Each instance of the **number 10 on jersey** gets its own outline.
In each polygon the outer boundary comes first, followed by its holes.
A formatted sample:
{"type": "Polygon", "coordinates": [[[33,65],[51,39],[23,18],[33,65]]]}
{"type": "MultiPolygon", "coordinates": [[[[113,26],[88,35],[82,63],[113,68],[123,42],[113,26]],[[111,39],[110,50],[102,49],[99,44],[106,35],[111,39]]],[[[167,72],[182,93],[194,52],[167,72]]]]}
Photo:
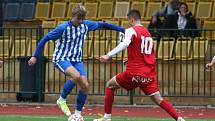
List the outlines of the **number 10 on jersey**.
{"type": "Polygon", "coordinates": [[[153,41],[151,37],[149,37],[141,36],[142,43],[141,44],[141,53],[150,54],[152,53],[153,43],[153,41]]]}

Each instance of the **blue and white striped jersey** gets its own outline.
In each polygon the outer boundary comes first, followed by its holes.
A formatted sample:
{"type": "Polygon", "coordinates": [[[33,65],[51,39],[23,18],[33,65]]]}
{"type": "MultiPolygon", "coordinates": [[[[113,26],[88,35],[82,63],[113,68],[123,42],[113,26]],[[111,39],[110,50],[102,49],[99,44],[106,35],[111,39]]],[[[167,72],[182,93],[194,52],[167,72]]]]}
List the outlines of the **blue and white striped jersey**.
{"type": "Polygon", "coordinates": [[[41,39],[38,45],[34,54],[34,57],[38,58],[39,54],[46,42],[50,40],[54,40],[56,41],[56,45],[53,57],[53,62],[57,62],[65,60],[70,61],[77,62],[81,62],[82,56],[82,49],[87,33],[94,30],[103,28],[105,29],[109,29],[119,31],[124,33],[125,31],[125,29],[121,27],[103,22],[97,22],[86,20],[84,20],[82,24],[78,26],[73,26],[72,22],[71,21],[67,21],[61,24],[54,29],[41,39]]]}
{"type": "Polygon", "coordinates": [[[53,56],[53,62],[56,62],[65,60],[69,61],[78,62],[82,61],[82,48],[88,31],[96,30],[98,27],[98,26],[97,22],[90,21],[88,20],[84,20],[82,24],[78,26],[73,26],[71,21],[67,21],[61,24],[55,28],[55,29],[48,33],[48,37],[53,40],[56,40],[56,44],[55,49],[53,56]]]}

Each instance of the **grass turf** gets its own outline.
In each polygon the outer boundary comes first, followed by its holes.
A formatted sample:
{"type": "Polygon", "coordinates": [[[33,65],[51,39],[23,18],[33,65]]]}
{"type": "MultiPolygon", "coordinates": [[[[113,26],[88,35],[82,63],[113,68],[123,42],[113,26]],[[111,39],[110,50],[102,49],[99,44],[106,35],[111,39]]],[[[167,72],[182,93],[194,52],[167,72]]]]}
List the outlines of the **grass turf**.
{"type": "MultiPolygon", "coordinates": [[[[40,116],[24,115],[0,115],[0,121],[67,121],[67,117],[63,116],[40,116]]],[[[154,118],[134,118],[128,117],[130,118],[126,117],[113,117],[112,121],[175,121],[172,119],[165,119],[163,118],[164,119],[154,118]]],[[[186,121],[215,121],[215,119],[186,119],[186,121]]],[[[86,116],[85,119],[85,121],[93,121],[93,120],[95,117],[90,116],[86,116]]]]}

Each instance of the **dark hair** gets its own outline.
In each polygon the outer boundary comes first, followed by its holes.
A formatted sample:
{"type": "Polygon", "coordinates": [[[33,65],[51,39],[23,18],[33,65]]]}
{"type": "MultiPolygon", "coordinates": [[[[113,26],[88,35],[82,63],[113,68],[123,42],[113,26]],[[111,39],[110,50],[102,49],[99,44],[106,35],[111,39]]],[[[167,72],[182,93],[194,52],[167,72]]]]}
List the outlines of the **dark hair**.
{"type": "Polygon", "coordinates": [[[131,17],[132,17],[136,19],[136,20],[140,20],[141,18],[141,16],[139,10],[133,9],[129,11],[127,15],[129,19],[131,17]]]}
{"type": "Polygon", "coordinates": [[[180,8],[182,5],[185,5],[188,11],[188,5],[184,2],[180,2],[179,5],[180,8]]]}

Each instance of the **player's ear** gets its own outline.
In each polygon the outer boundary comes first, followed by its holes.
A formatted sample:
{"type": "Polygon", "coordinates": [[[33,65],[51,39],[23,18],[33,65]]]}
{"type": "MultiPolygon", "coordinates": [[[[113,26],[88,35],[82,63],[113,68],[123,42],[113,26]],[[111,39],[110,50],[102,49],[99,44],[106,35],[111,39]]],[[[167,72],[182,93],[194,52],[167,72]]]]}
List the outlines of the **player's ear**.
{"type": "Polygon", "coordinates": [[[131,18],[131,22],[134,23],[135,19],[133,18],[131,18]]]}

